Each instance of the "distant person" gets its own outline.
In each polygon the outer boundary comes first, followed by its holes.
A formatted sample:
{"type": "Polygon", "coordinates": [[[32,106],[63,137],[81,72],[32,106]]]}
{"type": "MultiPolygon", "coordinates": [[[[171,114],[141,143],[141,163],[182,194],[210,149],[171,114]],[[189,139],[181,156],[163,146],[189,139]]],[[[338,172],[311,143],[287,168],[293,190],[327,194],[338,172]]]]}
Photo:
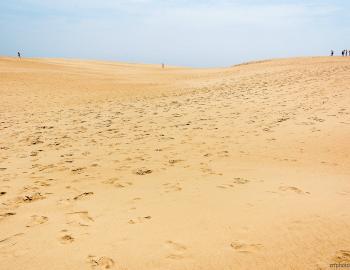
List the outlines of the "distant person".
{"type": "Polygon", "coordinates": [[[166,68],[165,67],[165,64],[163,62],[162,64],[162,69],[166,68]]]}
{"type": "Polygon", "coordinates": [[[345,56],[348,56],[348,50],[345,50],[345,56]]]}
{"type": "Polygon", "coordinates": [[[345,53],[343,49],[342,54],[343,57],[345,53]]]}
{"type": "Polygon", "coordinates": [[[331,50],[331,56],[334,56],[334,52],[335,51],[331,50]]]}
{"type": "Polygon", "coordinates": [[[21,53],[19,51],[17,54],[19,59],[21,59],[21,53]]]}

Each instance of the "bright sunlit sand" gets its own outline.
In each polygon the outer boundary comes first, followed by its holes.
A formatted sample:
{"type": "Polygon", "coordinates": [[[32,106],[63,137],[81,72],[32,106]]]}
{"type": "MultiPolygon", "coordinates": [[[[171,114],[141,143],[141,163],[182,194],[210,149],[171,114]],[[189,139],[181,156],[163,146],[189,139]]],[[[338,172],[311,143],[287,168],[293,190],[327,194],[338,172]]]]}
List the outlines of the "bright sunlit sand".
{"type": "Polygon", "coordinates": [[[196,69],[155,65],[128,64],[109,62],[51,59],[30,59],[0,58],[0,269],[22,270],[55,269],[61,270],[102,269],[142,270],[299,269],[330,269],[331,263],[350,263],[350,59],[338,57],[318,57],[273,60],[215,69],[196,69]]]}

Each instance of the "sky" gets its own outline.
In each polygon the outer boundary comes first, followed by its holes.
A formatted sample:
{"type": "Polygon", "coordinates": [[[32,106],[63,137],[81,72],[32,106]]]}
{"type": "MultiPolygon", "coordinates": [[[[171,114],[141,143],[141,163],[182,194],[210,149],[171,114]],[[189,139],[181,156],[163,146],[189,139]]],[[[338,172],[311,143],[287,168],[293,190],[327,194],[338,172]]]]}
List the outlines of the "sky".
{"type": "Polygon", "coordinates": [[[338,55],[342,49],[350,49],[350,0],[313,0],[309,1],[291,0],[280,1],[272,0],[229,0],[128,0],[0,0],[0,55],[15,56],[19,50],[24,57],[45,57],[95,59],[139,63],[165,63],[171,65],[199,67],[222,67],[249,61],[285,57],[329,55],[331,49],[335,50],[338,55]]]}

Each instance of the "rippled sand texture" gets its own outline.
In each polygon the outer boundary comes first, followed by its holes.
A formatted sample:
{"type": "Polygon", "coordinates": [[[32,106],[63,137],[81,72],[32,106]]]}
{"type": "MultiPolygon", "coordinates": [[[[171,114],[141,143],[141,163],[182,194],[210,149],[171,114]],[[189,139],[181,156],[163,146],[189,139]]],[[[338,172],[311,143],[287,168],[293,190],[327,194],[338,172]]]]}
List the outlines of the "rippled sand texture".
{"type": "Polygon", "coordinates": [[[329,269],[330,263],[350,263],[350,58],[306,58],[266,61],[219,69],[196,69],[127,64],[73,60],[0,58],[0,269],[70,269],[176,270],[261,269],[329,269]]]}

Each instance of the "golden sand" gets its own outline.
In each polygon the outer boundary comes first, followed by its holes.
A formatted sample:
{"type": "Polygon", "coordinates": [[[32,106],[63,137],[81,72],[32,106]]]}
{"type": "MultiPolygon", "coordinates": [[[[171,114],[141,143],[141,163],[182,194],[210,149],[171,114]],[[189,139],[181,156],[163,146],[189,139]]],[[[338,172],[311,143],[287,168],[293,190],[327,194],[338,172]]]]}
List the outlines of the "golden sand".
{"type": "Polygon", "coordinates": [[[158,270],[285,269],[329,269],[330,263],[350,263],[350,59],[335,57],[286,59],[260,62],[219,69],[195,69],[105,62],[50,59],[26,59],[0,58],[0,269],[22,270],[55,269],[63,270],[88,269],[158,270]]]}

